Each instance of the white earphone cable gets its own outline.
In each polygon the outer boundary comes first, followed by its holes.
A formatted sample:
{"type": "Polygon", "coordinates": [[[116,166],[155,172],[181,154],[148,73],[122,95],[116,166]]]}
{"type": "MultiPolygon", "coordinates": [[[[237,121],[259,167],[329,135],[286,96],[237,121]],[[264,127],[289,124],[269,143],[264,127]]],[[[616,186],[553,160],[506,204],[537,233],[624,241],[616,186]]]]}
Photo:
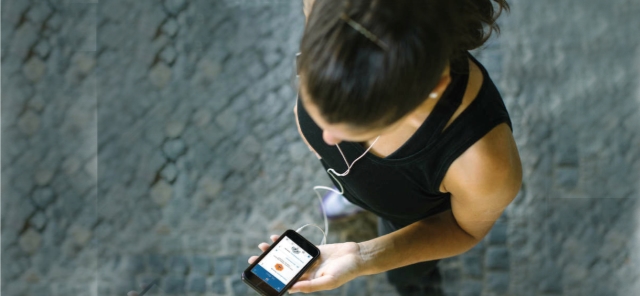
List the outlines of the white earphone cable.
{"type": "Polygon", "coordinates": [[[335,145],[338,149],[344,160],[347,166],[347,170],[343,173],[338,173],[332,168],[328,169],[327,172],[332,179],[339,185],[341,191],[337,191],[333,188],[325,186],[314,186],[313,189],[317,196],[320,203],[323,215],[325,227],[324,232],[321,228],[314,224],[306,224],[296,230],[296,233],[300,231],[304,228],[308,226],[314,226],[322,231],[323,235],[323,238],[320,245],[325,245],[329,229],[328,224],[328,219],[322,197],[318,190],[327,190],[342,195],[344,194],[344,189],[341,183],[337,178],[338,176],[343,177],[349,174],[351,169],[356,162],[362,158],[371,150],[378,140],[379,140],[380,136],[378,136],[365,152],[360,156],[354,160],[351,164],[349,164],[344,154],[340,148],[338,144],[335,145]]]}

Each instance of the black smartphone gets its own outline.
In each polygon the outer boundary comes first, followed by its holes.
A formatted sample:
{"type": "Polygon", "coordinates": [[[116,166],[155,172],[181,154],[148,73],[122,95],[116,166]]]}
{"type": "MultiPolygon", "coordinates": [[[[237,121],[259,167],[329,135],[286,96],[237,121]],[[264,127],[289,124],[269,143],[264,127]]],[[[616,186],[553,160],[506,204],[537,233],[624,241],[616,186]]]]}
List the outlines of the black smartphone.
{"type": "Polygon", "coordinates": [[[293,230],[287,230],[263,254],[242,273],[242,280],[249,286],[262,295],[271,296],[283,295],[320,256],[320,250],[312,243],[293,230]]]}

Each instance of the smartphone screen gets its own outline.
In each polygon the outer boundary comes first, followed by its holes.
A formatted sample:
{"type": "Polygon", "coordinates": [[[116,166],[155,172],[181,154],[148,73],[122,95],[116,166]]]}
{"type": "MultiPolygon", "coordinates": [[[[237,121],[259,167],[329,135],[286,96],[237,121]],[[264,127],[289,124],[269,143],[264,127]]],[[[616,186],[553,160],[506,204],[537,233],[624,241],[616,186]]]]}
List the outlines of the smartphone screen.
{"type": "Polygon", "coordinates": [[[312,243],[307,240],[299,234],[292,230],[287,230],[266,251],[241,274],[241,277],[244,282],[260,294],[270,296],[278,296],[283,295],[320,256],[320,250],[312,243]]]}
{"type": "Polygon", "coordinates": [[[268,254],[261,259],[250,271],[278,292],[282,291],[285,287],[314,257],[307,252],[299,245],[289,238],[285,236],[279,243],[274,246],[268,254]]]}

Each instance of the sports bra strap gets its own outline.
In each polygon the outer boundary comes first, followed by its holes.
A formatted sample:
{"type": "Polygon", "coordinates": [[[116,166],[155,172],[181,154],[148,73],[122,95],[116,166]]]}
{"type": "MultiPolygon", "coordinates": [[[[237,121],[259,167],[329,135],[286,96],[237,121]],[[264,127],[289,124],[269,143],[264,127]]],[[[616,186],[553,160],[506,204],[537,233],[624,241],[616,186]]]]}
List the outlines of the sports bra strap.
{"type": "Polygon", "coordinates": [[[428,141],[425,143],[430,143],[440,134],[441,134],[445,127],[461,104],[466,90],[469,78],[468,70],[464,73],[451,78],[453,81],[449,84],[434,108],[427,118],[423,127],[425,131],[430,131],[428,141]]]}

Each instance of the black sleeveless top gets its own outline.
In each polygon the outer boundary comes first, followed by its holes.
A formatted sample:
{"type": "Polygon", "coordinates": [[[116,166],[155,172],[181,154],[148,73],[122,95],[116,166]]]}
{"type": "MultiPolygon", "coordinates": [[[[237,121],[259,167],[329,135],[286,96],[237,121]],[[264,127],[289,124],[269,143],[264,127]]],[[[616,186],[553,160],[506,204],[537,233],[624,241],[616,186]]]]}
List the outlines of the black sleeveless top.
{"type": "MultiPolygon", "coordinates": [[[[469,56],[480,68],[484,77],[482,85],[477,96],[465,110],[444,130],[445,126],[461,104],[468,82],[468,71],[451,72],[451,82],[430,114],[424,122],[406,143],[388,157],[380,158],[370,153],[355,163],[347,176],[337,177],[345,191],[344,196],[351,202],[391,222],[396,228],[400,228],[441,212],[450,209],[450,194],[439,192],[440,185],[451,163],[471,146],[499,124],[506,123],[512,127],[508,113],[499,93],[484,67],[469,54],[469,56]]],[[[304,107],[298,107],[298,118],[303,135],[316,152],[322,157],[321,161],[325,169],[332,168],[340,174],[348,168],[337,147],[327,145],[322,138],[322,131],[309,116],[304,107]]],[[[367,150],[360,143],[342,142],[339,145],[350,164],[367,150]]],[[[298,106],[302,106],[298,97],[298,106]]]]}

